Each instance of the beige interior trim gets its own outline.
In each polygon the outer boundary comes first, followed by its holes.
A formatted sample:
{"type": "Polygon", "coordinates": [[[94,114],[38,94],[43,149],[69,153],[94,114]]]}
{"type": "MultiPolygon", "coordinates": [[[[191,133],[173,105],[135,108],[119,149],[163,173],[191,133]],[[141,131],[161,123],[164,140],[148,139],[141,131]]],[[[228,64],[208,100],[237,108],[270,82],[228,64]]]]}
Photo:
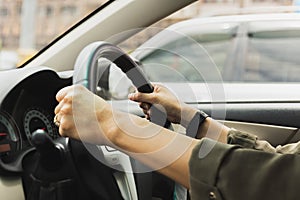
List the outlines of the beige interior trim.
{"type": "Polygon", "coordinates": [[[290,139],[289,143],[293,143],[298,142],[300,141],[300,130],[298,129],[295,134],[293,138],[291,138],[291,141],[290,139]]]}
{"type": "Polygon", "coordinates": [[[23,191],[22,182],[21,178],[17,177],[0,177],[0,199],[3,200],[25,200],[24,194],[23,191]]]}
{"type": "Polygon", "coordinates": [[[268,141],[272,144],[274,145],[283,144],[287,143],[296,133],[298,130],[297,128],[291,127],[276,126],[272,125],[263,124],[251,123],[244,122],[230,121],[221,122],[223,121],[220,122],[223,123],[227,126],[233,128],[247,132],[257,135],[259,139],[267,140],[268,141]]]}
{"type": "MultiPolygon", "coordinates": [[[[291,127],[287,127],[270,125],[264,124],[252,123],[233,121],[225,121],[217,120],[221,123],[229,127],[256,135],[259,139],[263,140],[267,140],[269,142],[273,145],[284,144],[288,143],[286,142],[299,141],[300,139],[300,132],[297,128],[291,127]]],[[[176,124],[173,124],[173,127],[174,131],[178,133],[185,134],[185,128],[180,125],[176,124]]]]}

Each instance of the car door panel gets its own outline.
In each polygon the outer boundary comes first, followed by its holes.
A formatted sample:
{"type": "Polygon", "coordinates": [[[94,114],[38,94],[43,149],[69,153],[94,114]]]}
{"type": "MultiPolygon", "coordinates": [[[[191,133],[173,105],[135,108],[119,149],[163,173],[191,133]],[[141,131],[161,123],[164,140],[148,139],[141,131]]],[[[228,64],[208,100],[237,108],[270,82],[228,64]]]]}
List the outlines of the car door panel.
{"type": "Polygon", "coordinates": [[[214,104],[198,104],[198,108],[205,111],[217,119],[224,119],[232,121],[250,122],[255,123],[272,125],[294,127],[299,127],[300,113],[300,103],[258,103],[252,102],[254,103],[247,103],[225,104],[222,106],[217,106],[214,104]]]}
{"type": "MultiPolygon", "coordinates": [[[[297,141],[296,134],[298,137],[298,132],[300,116],[299,103],[242,103],[240,104],[227,104],[222,108],[223,110],[215,110],[219,107],[215,107],[213,113],[214,113],[213,117],[222,121],[229,127],[248,132],[257,135],[259,139],[267,140],[273,145],[285,144],[289,142],[293,142],[297,141]],[[225,116],[218,116],[218,112],[222,114],[225,110],[225,116]]],[[[202,104],[197,106],[202,108],[201,109],[210,114],[211,114],[212,110],[212,105],[202,105],[202,104]]]]}

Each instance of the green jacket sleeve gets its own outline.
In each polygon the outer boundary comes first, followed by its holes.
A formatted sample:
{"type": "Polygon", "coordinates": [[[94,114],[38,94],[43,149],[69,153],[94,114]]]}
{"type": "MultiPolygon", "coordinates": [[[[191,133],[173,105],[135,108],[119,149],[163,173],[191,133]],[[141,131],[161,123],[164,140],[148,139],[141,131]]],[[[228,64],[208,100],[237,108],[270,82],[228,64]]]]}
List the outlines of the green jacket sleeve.
{"type": "Polygon", "coordinates": [[[266,200],[299,199],[300,195],[300,190],[296,189],[300,186],[300,155],[270,153],[239,147],[241,146],[218,143],[212,140],[206,138],[201,140],[194,149],[189,163],[190,171],[191,200],[206,199],[241,200],[259,200],[261,199],[266,200]]]}

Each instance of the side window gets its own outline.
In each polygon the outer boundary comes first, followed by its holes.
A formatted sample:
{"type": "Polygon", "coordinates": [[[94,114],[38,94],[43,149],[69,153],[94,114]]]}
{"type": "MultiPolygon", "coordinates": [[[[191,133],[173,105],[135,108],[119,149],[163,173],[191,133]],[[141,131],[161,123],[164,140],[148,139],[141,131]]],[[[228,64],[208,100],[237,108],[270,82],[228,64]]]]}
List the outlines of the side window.
{"type": "Polygon", "coordinates": [[[299,55],[300,47],[300,29],[291,29],[289,30],[261,31],[252,33],[249,34],[248,48],[247,57],[246,56],[243,78],[244,81],[267,82],[300,82],[300,59],[299,55]]]}
{"type": "Polygon", "coordinates": [[[177,55],[173,54],[166,50],[165,50],[160,49],[155,51],[144,59],[140,61],[142,64],[143,69],[151,81],[158,82],[184,82],[186,78],[182,75],[184,74],[178,73],[176,69],[183,65],[188,65],[188,63],[187,63],[177,55]]]}

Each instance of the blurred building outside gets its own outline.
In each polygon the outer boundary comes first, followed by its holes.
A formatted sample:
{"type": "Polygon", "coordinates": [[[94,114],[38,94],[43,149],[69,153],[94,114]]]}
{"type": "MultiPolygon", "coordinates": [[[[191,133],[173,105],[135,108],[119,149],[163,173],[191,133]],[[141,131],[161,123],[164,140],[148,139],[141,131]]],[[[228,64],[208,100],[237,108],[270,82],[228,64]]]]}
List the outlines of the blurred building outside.
{"type": "Polygon", "coordinates": [[[83,1],[79,0],[30,0],[0,0],[0,39],[1,43],[0,60],[0,70],[10,68],[12,64],[18,66],[35,54],[39,50],[44,47],[62,33],[96,8],[103,2],[108,0],[87,0],[83,1]]]}
{"type": "MultiPolygon", "coordinates": [[[[0,69],[18,66],[37,52],[83,17],[107,0],[87,0],[83,1],[79,0],[14,0],[0,0],[0,65],[0,69]]],[[[272,12],[281,8],[285,10],[287,6],[291,8],[289,12],[294,12],[294,5],[299,5],[300,0],[206,0],[196,2],[192,5],[166,18],[155,25],[161,28],[168,26],[172,23],[197,16],[208,16],[247,13],[261,10],[263,12],[272,12]]],[[[123,42],[122,47],[129,51],[156,33],[143,32],[136,37],[134,41],[123,42]]]]}

